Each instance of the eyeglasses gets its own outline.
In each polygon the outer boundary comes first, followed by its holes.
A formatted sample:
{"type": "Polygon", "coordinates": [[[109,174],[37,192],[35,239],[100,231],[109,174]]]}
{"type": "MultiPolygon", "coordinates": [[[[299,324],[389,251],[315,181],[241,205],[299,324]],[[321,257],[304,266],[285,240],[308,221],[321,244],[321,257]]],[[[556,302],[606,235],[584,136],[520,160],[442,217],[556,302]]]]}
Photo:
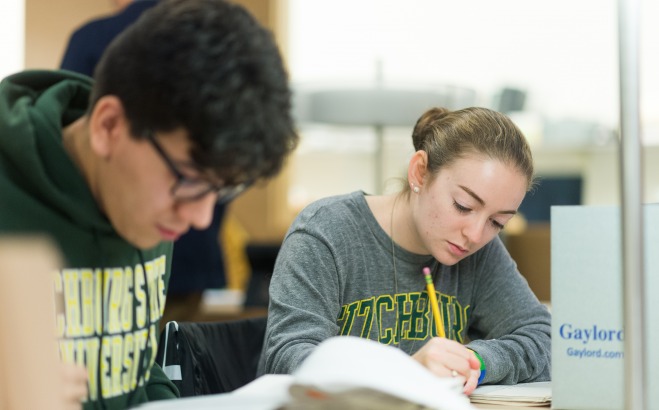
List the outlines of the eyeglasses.
{"type": "Polygon", "coordinates": [[[166,164],[176,178],[176,182],[172,187],[170,192],[175,201],[180,202],[189,202],[198,200],[211,193],[216,193],[218,203],[225,203],[230,201],[248,188],[252,184],[249,182],[242,183],[232,186],[228,186],[218,185],[204,179],[186,177],[177,167],[174,162],[156,140],[152,132],[147,132],[146,137],[166,164]]]}

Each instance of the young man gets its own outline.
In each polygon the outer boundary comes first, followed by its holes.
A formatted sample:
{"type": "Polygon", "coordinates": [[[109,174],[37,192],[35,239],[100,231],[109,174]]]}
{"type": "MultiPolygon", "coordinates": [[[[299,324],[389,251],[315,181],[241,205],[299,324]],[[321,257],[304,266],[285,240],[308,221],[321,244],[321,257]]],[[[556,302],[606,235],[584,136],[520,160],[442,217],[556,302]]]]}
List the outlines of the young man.
{"type": "Polygon", "coordinates": [[[163,0],[114,40],[97,66],[95,82],[71,72],[30,71],[11,76],[0,82],[0,234],[23,233],[46,233],[57,241],[67,264],[56,276],[55,289],[62,303],[57,319],[61,360],[85,367],[88,389],[83,408],[123,409],[146,401],[176,397],[177,391],[154,361],[157,348],[158,325],[165,303],[173,241],[192,227],[203,228],[210,223],[215,203],[231,199],[256,181],[275,175],[297,142],[290,114],[290,92],[282,62],[272,38],[243,8],[220,0],[163,0]]]}
{"type": "MultiPolygon", "coordinates": [[[[214,211],[212,221],[208,228],[202,230],[192,229],[176,240],[171,261],[171,272],[169,281],[166,307],[160,323],[162,328],[169,320],[183,321],[190,320],[198,312],[204,289],[223,287],[226,283],[224,257],[219,238],[227,203],[217,203],[214,211]]],[[[116,13],[89,21],[74,31],[69,40],[60,68],[80,73],[93,77],[94,70],[104,51],[114,38],[136,21],[146,10],[158,4],[158,0],[112,0],[116,13]]]]}

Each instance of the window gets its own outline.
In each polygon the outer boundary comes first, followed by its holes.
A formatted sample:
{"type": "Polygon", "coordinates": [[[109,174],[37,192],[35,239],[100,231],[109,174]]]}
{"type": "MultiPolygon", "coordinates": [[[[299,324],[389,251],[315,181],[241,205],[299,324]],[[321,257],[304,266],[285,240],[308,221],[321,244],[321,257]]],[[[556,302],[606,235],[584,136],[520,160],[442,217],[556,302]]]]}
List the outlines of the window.
{"type": "Polygon", "coordinates": [[[10,74],[20,71],[24,66],[24,14],[24,0],[3,0],[0,4],[0,50],[2,50],[2,57],[0,60],[0,78],[3,78],[10,74]]]}

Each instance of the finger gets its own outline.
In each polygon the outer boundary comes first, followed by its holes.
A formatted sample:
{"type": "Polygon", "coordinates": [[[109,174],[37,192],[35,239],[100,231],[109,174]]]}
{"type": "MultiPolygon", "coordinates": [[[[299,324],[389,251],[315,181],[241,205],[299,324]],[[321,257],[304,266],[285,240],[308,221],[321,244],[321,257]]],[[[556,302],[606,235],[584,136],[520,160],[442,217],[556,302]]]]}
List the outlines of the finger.
{"type": "Polygon", "coordinates": [[[480,362],[476,356],[475,352],[461,344],[456,341],[445,339],[444,339],[436,344],[445,350],[446,354],[451,354],[459,357],[467,361],[467,367],[473,369],[480,369],[480,362]]]}
{"type": "Polygon", "coordinates": [[[66,403],[64,407],[65,410],[78,410],[82,409],[82,404],[80,403],[66,403]]]}
{"type": "Polygon", "coordinates": [[[60,372],[63,380],[71,382],[86,382],[88,376],[85,367],[80,366],[72,364],[62,364],[60,368],[60,372]]]}
{"type": "Polygon", "coordinates": [[[461,355],[457,355],[447,352],[444,356],[442,362],[443,364],[448,370],[449,375],[454,376],[452,373],[454,371],[465,378],[469,378],[473,371],[480,369],[480,363],[477,369],[472,368],[471,361],[467,358],[465,358],[461,355]]]}
{"type": "Polygon", "coordinates": [[[457,377],[459,376],[464,377],[468,376],[469,369],[466,361],[458,357],[449,357],[446,353],[443,356],[429,360],[424,363],[425,367],[429,369],[434,375],[441,377],[457,377]]]}
{"type": "Polygon", "coordinates": [[[87,396],[87,391],[86,386],[81,387],[73,386],[69,386],[62,390],[62,397],[63,401],[67,407],[80,408],[82,402],[87,396]]]}
{"type": "Polygon", "coordinates": [[[475,355],[476,354],[470,351],[469,364],[471,368],[472,369],[476,370],[480,370],[481,364],[479,360],[475,355]]]}
{"type": "Polygon", "coordinates": [[[451,377],[462,376],[466,379],[470,374],[471,368],[469,358],[473,356],[473,353],[460,344],[451,340],[439,338],[433,338],[426,343],[413,357],[435,374],[440,377],[451,377]],[[458,372],[454,376],[453,372],[458,372]]]}
{"type": "Polygon", "coordinates": [[[81,409],[81,402],[87,397],[88,393],[87,379],[88,377],[86,369],[83,367],[70,364],[62,364],[60,367],[60,372],[62,380],[61,396],[65,406],[65,408],[77,409],[81,409]]]}
{"type": "Polygon", "coordinates": [[[475,370],[477,371],[472,371],[472,373],[468,379],[466,381],[463,390],[464,394],[469,395],[473,392],[478,385],[478,380],[480,376],[480,370],[475,370]]]}
{"type": "Polygon", "coordinates": [[[76,401],[80,402],[87,397],[87,387],[86,383],[65,383],[62,389],[62,395],[67,399],[72,401],[76,401]]]}
{"type": "Polygon", "coordinates": [[[430,371],[430,372],[439,377],[452,377],[452,370],[448,367],[440,360],[429,360],[422,364],[430,371]]]}

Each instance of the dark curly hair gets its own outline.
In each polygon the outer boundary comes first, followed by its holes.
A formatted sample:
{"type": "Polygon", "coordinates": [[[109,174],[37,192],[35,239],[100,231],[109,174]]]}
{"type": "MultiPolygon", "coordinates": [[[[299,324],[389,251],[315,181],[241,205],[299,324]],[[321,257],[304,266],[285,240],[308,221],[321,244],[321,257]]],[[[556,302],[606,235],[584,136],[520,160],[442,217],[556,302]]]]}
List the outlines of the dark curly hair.
{"type": "Polygon", "coordinates": [[[138,21],[117,37],[108,48],[95,71],[95,84],[91,99],[90,110],[102,95],[115,95],[122,101],[134,138],[143,138],[149,131],[171,131],[180,127],[188,131],[193,147],[190,155],[200,168],[211,171],[229,185],[273,176],[281,169],[284,159],[296,147],[298,140],[291,116],[291,93],[279,51],[270,32],[265,29],[242,7],[222,0],[162,0],[159,4],[145,12],[138,21]]]}

